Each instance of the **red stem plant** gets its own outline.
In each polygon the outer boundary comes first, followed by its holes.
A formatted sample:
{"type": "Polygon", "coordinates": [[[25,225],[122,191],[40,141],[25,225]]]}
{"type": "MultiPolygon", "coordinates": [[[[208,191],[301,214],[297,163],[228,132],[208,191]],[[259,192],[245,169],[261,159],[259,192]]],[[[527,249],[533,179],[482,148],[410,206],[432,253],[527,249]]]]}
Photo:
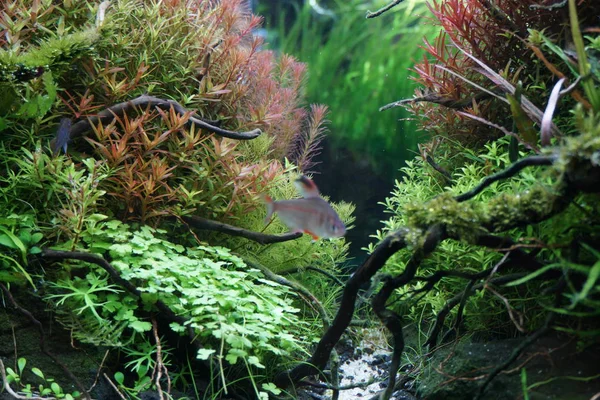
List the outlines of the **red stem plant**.
{"type": "MultiPolygon", "coordinates": [[[[261,50],[262,39],[252,34],[262,20],[246,11],[240,0],[207,1],[193,0],[174,0],[167,2],[151,2],[135,8],[132,2],[119,1],[106,11],[108,42],[98,43],[98,59],[84,61],[78,67],[84,79],[66,85],[66,95],[61,97],[75,117],[86,118],[117,102],[126,101],[144,93],[175,100],[195,112],[195,116],[220,122],[225,129],[236,130],[261,129],[267,146],[245,145],[184,126],[189,116],[150,109],[138,110],[135,115],[125,116],[105,126],[97,126],[87,139],[96,157],[105,159],[115,172],[108,181],[107,193],[116,199],[114,213],[123,219],[147,221],[157,217],[195,213],[208,218],[219,219],[235,218],[259,206],[259,198],[284,171],[281,161],[286,156],[300,153],[298,137],[312,129],[320,135],[321,108],[315,106],[310,114],[304,110],[303,89],[306,66],[287,55],[276,58],[273,52],[261,50]]],[[[299,161],[308,166],[319,142],[310,142],[299,161]]]]}
{"type": "MultiPolygon", "coordinates": [[[[509,131],[513,130],[513,120],[517,119],[509,106],[476,87],[476,84],[505,98],[505,93],[482,74],[479,66],[465,54],[457,49],[454,45],[481,61],[515,86],[521,81],[524,96],[543,109],[548,99],[549,90],[561,76],[560,69],[561,60],[546,49],[543,53],[535,37],[540,30],[560,48],[566,49],[570,46],[569,27],[563,23],[569,19],[566,4],[552,6],[555,2],[536,0],[434,0],[428,5],[442,29],[437,38],[432,42],[425,41],[426,54],[421,62],[414,67],[419,76],[415,79],[424,87],[416,91],[416,97],[426,97],[427,101],[412,102],[408,108],[421,119],[422,128],[433,136],[449,137],[468,145],[477,147],[484,142],[502,136],[502,132],[458,113],[459,110],[504,127],[509,131]]],[[[580,0],[578,11],[584,25],[587,18],[600,14],[600,3],[592,0],[580,0]]],[[[578,99],[577,91],[571,95],[578,99]]]]}

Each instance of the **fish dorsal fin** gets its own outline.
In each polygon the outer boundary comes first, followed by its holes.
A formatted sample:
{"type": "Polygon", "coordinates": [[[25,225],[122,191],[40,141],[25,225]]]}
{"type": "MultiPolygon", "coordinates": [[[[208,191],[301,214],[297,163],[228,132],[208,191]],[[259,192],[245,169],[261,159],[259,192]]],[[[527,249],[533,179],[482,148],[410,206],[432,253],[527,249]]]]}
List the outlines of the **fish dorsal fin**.
{"type": "Polygon", "coordinates": [[[320,197],[319,191],[315,183],[310,179],[302,174],[295,182],[295,184],[303,198],[311,198],[320,197]]]}

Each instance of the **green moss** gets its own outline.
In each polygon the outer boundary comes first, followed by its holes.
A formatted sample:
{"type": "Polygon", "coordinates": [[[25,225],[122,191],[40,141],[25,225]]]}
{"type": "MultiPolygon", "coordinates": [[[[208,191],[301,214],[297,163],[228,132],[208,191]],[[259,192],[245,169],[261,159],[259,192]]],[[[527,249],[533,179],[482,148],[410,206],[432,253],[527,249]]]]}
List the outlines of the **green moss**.
{"type": "Polygon", "coordinates": [[[407,221],[409,226],[425,230],[435,224],[445,224],[448,234],[452,237],[460,239],[468,242],[473,242],[476,238],[478,234],[485,231],[481,224],[481,215],[476,204],[474,204],[464,202],[460,203],[455,200],[451,193],[446,192],[427,202],[424,206],[416,202],[407,205],[405,209],[407,216],[407,221]]]}
{"type": "Polygon", "coordinates": [[[485,225],[493,227],[495,231],[503,231],[525,223],[531,223],[544,219],[553,208],[553,204],[557,197],[556,191],[549,187],[540,185],[535,185],[523,192],[514,194],[504,193],[497,196],[488,202],[486,212],[483,221],[485,225]]]}
{"type": "Polygon", "coordinates": [[[22,53],[18,53],[13,51],[0,49],[0,82],[10,82],[26,80],[28,76],[35,77],[39,67],[47,70],[51,70],[55,72],[62,69],[72,63],[76,59],[92,53],[94,48],[93,46],[98,40],[100,36],[96,29],[88,29],[69,34],[59,37],[54,37],[44,41],[37,46],[32,46],[22,53]]]}

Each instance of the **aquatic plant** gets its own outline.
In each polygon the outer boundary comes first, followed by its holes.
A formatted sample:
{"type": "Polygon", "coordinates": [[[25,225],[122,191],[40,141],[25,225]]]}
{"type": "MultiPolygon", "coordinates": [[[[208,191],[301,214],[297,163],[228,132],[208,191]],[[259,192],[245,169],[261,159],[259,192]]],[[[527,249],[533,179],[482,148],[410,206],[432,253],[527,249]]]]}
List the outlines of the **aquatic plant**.
{"type": "MultiPolygon", "coordinates": [[[[225,248],[204,246],[186,248],[163,239],[167,232],[144,226],[134,228],[115,220],[90,225],[81,234],[81,243],[75,252],[63,252],[59,250],[45,250],[42,256],[47,259],[82,260],[83,263],[62,263],[59,269],[47,271],[47,278],[58,277],[49,287],[46,298],[56,309],[59,321],[69,328],[74,338],[82,342],[121,348],[127,354],[143,346],[138,334],[152,331],[155,316],[150,323],[146,314],[156,308],[168,321],[170,329],[178,334],[192,338],[197,342],[196,359],[209,360],[218,367],[226,391],[225,365],[246,364],[248,368],[263,369],[265,360],[271,355],[279,356],[301,351],[299,333],[308,326],[297,317],[298,310],[292,306],[293,295],[285,286],[267,280],[259,270],[250,268],[238,257],[225,248]],[[65,267],[78,272],[72,276],[65,276],[60,270],[65,267]],[[120,276],[116,284],[108,284],[115,275],[120,276]],[[110,255],[110,265],[104,260],[103,255],[110,255]]],[[[150,364],[138,377],[144,378],[156,363],[152,358],[150,364]]],[[[139,390],[148,389],[154,383],[147,379],[147,387],[139,390]]]]}
{"type": "MultiPolygon", "coordinates": [[[[572,66],[568,56],[569,36],[563,23],[568,17],[565,5],[545,6],[535,1],[520,1],[504,0],[495,2],[481,1],[433,1],[430,7],[443,31],[433,40],[425,42],[425,53],[422,62],[414,66],[421,88],[415,92],[415,97],[392,103],[390,107],[404,105],[417,116],[423,129],[436,137],[453,139],[464,145],[479,147],[484,143],[509,133],[535,150],[539,145],[543,108],[548,100],[547,91],[555,85],[556,81],[574,72],[565,83],[566,87],[581,75],[572,66]],[[477,61],[488,66],[483,68],[477,61]]],[[[577,86],[566,96],[561,96],[554,117],[552,130],[555,137],[562,131],[569,132],[568,110],[577,102],[587,103],[593,98],[585,98],[577,86]]],[[[598,12],[597,3],[583,0],[579,6],[582,27],[588,26],[587,17],[598,12]]],[[[443,145],[452,146],[453,141],[444,141],[443,145]]]]}
{"type": "Polygon", "coordinates": [[[21,357],[17,361],[16,371],[9,367],[6,369],[1,359],[0,362],[0,369],[3,373],[2,377],[4,382],[4,389],[15,398],[26,397],[34,397],[41,398],[73,400],[81,395],[77,390],[70,393],[65,393],[64,389],[51,377],[46,377],[42,371],[36,367],[32,367],[30,370],[37,380],[43,382],[36,385],[27,382],[24,378],[26,371],[27,359],[21,357]],[[19,388],[15,391],[10,385],[14,383],[19,388]]]}
{"type": "Polygon", "coordinates": [[[379,107],[403,96],[410,96],[416,86],[410,78],[409,69],[422,52],[418,46],[424,36],[433,35],[439,29],[428,22],[425,1],[411,0],[403,3],[397,12],[372,21],[365,20],[364,15],[370,3],[358,1],[334,1],[328,8],[335,14],[334,18],[315,14],[309,2],[304,2],[304,6],[296,11],[292,24],[284,13],[266,24],[270,31],[269,41],[272,47],[293,55],[311,66],[311,71],[307,78],[307,97],[312,102],[326,104],[330,110],[330,132],[328,139],[336,149],[349,149],[357,161],[367,161],[379,174],[402,167],[404,159],[409,159],[421,138],[415,134],[415,125],[406,111],[397,108],[394,112],[379,113],[379,107]]]}
{"type": "MultiPolygon", "coordinates": [[[[496,337],[524,334],[522,342],[500,364],[477,372],[484,377],[471,396],[477,399],[485,398],[488,386],[498,374],[508,369],[528,346],[552,330],[567,332],[580,340],[581,349],[597,340],[598,330],[598,230],[600,174],[598,159],[600,152],[599,104],[595,100],[600,93],[600,86],[589,71],[597,71],[597,32],[583,40],[577,15],[593,5],[584,1],[579,9],[574,0],[568,2],[569,26],[577,48],[578,69],[569,76],[577,84],[564,93],[555,89],[538,93],[548,107],[537,115],[536,142],[529,142],[523,132],[492,142],[474,145],[472,141],[456,137],[460,124],[441,124],[453,120],[458,105],[434,94],[426,99],[420,96],[394,105],[430,101],[424,123],[426,129],[434,120],[450,130],[421,148],[421,157],[409,163],[404,170],[405,176],[385,205],[393,216],[375,236],[379,243],[370,247],[370,255],[347,282],[336,319],[306,362],[280,374],[275,381],[281,387],[287,387],[325,367],[332,349],[350,324],[361,285],[373,281],[372,310],[391,335],[393,347],[388,385],[379,398],[388,399],[394,390],[405,347],[404,329],[409,321],[425,325],[432,321],[425,343],[431,351],[467,332],[478,329],[496,337]],[[575,89],[581,90],[569,114],[564,107],[559,114],[553,109],[561,96],[569,96],[575,89]],[[541,140],[553,122],[570,135],[554,136],[551,147],[541,140]],[[529,155],[533,145],[544,144],[537,154],[529,155]],[[439,165],[431,155],[437,149],[439,165]]],[[[476,88],[497,101],[503,97],[475,83],[492,80],[498,92],[515,96],[516,84],[511,91],[507,80],[482,61],[485,55],[494,58],[491,49],[474,50],[467,41],[455,40],[448,46],[440,46],[452,61],[461,60],[472,67],[461,72],[472,77],[468,86],[476,88]]],[[[444,30],[478,28],[494,22],[509,23],[529,14],[528,10],[511,9],[511,14],[501,14],[503,2],[479,2],[473,15],[467,13],[466,3],[449,0],[434,3],[434,8],[464,10],[452,18],[471,16],[467,25],[451,25],[444,30]]],[[[475,120],[506,132],[498,121],[513,121],[529,111],[527,118],[533,118],[533,106],[521,96],[522,111],[508,107],[492,122],[486,117],[475,120]]],[[[528,70],[524,59],[520,69],[522,75],[535,76],[538,70],[528,70]]],[[[369,17],[379,16],[400,2],[395,1],[369,17]]],[[[474,111],[480,100],[468,97],[474,111]]],[[[409,362],[418,363],[421,350],[409,362]]],[[[441,79],[427,82],[437,88],[441,79]]],[[[546,7],[543,12],[553,12],[554,7],[546,7]]],[[[514,54],[516,64],[522,58],[514,54]]],[[[442,57],[440,62],[451,62],[442,57]]]]}
{"type": "MultiPolygon", "coordinates": [[[[330,301],[338,289],[302,269],[306,263],[322,273],[335,275],[349,248],[343,239],[315,244],[300,234],[285,234],[285,227],[277,220],[265,228],[261,195],[270,193],[273,198],[295,197],[292,184],[297,167],[284,157],[296,150],[306,164],[315,152],[315,139],[323,133],[324,107],[305,108],[303,93],[305,65],[290,57],[260,49],[261,40],[253,34],[261,19],[248,13],[239,0],[146,2],[126,1],[82,3],[23,0],[8,4],[0,15],[0,87],[6,94],[0,101],[0,154],[1,247],[8,250],[2,258],[2,290],[16,310],[28,312],[20,303],[31,295],[23,290],[13,299],[12,293],[25,282],[39,290],[59,321],[78,343],[101,345],[120,351],[127,365],[109,376],[116,389],[133,396],[150,389],[168,396],[170,378],[185,362],[193,380],[196,369],[206,368],[210,397],[227,390],[248,391],[262,397],[277,389],[268,384],[276,367],[304,350],[294,342],[311,342],[330,316],[318,299],[330,301]],[[171,333],[181,334],[187,346],[198,346],[193,353],[167,355],[171,333]],[[251,291],[260,297],[246,298],[244,306],[227,300],[244,297],[251,291]],[[296,277],[300,282],[277,275],[268,268],[296,277]],[[213,298],[206,289],[196,290],[213,283],[213,298]],[[193,280],[199,271],[207,281],[193,280]],[[174,304],[189,296],[186,306],[174,304]],[[157,314],[172,319],[165,323],[157,314]],[[251,304],[260,306],[257,314],[251,304]]],[[[351,223],[351,204],[334,205],[346,223],[351,223]]],[[[77,383],[82,396],[89,398],[88,389],[77,383]]],[[[64,364],[65,376],[74,376],[64,364]]]]}

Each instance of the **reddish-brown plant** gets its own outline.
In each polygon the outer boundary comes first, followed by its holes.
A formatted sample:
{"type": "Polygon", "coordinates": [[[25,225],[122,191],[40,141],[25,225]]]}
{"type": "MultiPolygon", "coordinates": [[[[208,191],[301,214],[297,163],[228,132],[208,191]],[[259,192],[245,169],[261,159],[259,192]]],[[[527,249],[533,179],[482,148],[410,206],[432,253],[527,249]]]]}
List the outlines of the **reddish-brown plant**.
{"type": "MultiPolygon", "coordinates": [[[[493,129],[457,113],[457,109],[504,127],[509,131],[513,129],[513,116],[508,105],[484,93],[477,85],[505,96],[480,71],[478,66],[462,52],[458,51],[454,44],[483,62],[514,85],[522,81],[523,94],[542,109],[550,92],[544,88],[552,87],[559,76],[546,66],[553,65],[552,61],[541,63],[539,50],[528,39],[532,30],[542,31],[562,47],[569,46],[568,29],[568,11],[566,6],[549,7],[551,2],[536,0],[432,0],[430,8],[442,30],[433,43],[425,42],[426,54],[422,62],[416,65],[417,80],[424,87],[416,92],[417,97],[429,96],[441,101],[454,103],[453,107],[440,106],[432,102],[411,103],[410,110],[420,117],[423,129],[435,135],[448,136],[473,145],[502,135],[501,131],[493,129]]],[[[583,20],[600,12],[600,3],[590,0],[580,0],[579,13],[583,20]]],[[[552,60],[556,60],[556,56],[546,55],[552,60]]]]}
{"type": "Polygon", "coordinates": [[[120,205],[112,210],[123,219],[147,221],[167,215],[196,213],[206,217],[220,219],[237,218],[260,205],[259,196],[285,171],[280,160],[296,151],[298,138],[306,132],[311,135],[300,161],[307,166],[322,131],[320,125],[324,115],[310,114],[305,111],[302,91],[306,67],[290,56],[275,57],[274,53],[259,49],[263,41],[252,33],[262,21],[249,13],[240,0],[204,1],[197,0],[173,1],[167,2],[149,2],[140,7],[131,8],[131,3],[122,0],[107,10],[106,20],[116,22],[109,26],[110,38],[98,45],[99,58],[82,62],[79,66],[84,81],[67,85],[63,101],[77,119],[92,116],[100,109],[148,92],[152,95],[176,100],[200,117],[220,121],[224,128],[235,130],[261,129],[269,139],[269,151],[254,155],[255,148],[184,126],[190,115],[151,109],[141,109],[106,126],[97,126],[88,141],[98,158],[106,159],[115,172],[109,180],[107,191],[120,205]]]}

